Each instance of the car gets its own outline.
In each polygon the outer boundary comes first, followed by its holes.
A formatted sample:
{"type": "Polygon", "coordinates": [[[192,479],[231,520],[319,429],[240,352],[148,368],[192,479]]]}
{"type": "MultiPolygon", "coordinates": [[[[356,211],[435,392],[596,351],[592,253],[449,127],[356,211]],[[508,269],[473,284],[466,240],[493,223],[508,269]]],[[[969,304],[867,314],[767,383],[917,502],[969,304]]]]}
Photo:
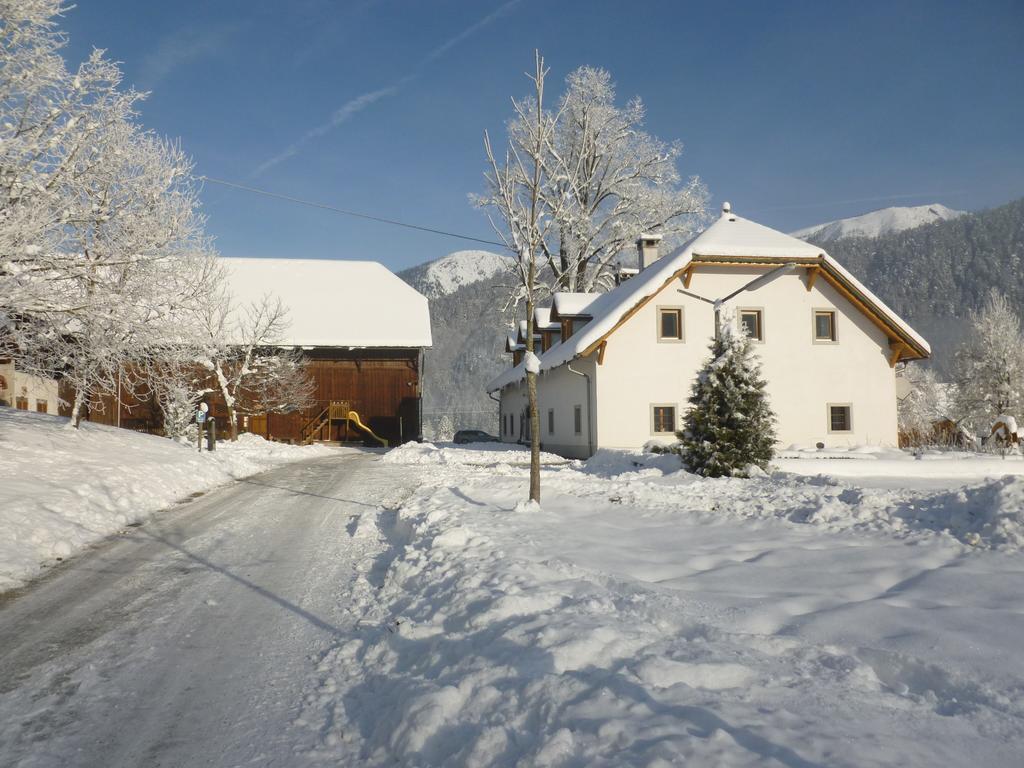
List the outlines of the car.
{"type": "Polygon", "coordinates": [[[460,430],[454,434],[454,443],[459,444],[493,442],[500,442],[500,438],[480,430],[460,430]]]}

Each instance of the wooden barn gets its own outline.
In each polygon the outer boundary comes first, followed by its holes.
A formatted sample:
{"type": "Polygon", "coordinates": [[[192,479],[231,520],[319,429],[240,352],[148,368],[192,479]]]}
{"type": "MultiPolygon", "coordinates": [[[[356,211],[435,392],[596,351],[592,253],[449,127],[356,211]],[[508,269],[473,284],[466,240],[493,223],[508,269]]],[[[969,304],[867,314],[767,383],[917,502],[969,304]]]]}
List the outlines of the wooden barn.
{"type": "Polygon", "coordinates": [[[289,310],[290,324],[284,344],[302,349],[316,384],[317,407],[302,412],[251,417],[241,428],[273,439],[294,442],[363,440],[369,436],[360,424],[393,445],[422,437],[421,413],[423,349],[432,346],[428,300],[378,262],[329,260],[224,258],[231,290],[240,306],[269,295],[279,297],[289,310]],[[359,419],[348,417],[353,411],[359,419]]]}
{"type": "MultiPolygon", "coordinates": [[[[267,296],[280,299],[288,309],[289,326],[280,346],[301,348],[316,387],[314,407],[286,414],[276,413],[239,417],[239,431],[258,434],[272,440],[299,443],[334,441],[395,445],[422,437],[422,377],[424,349],[432,345],[427,299],[378,262],[342,260],[223,258],[231,291],[240,309],[267,296]]],[[[136,400],[125,395],[122,399],[107,397],[89,409],[86,418],[93,421],[149,432],[161,430],[159,411],[150,400],[136,400]]],[[[227,434],[227,410],[216,394],[209,399],[221,434],[227,434]]],[[[61,396],[69,401],[74,394],[67,390],[61,396]]]]}

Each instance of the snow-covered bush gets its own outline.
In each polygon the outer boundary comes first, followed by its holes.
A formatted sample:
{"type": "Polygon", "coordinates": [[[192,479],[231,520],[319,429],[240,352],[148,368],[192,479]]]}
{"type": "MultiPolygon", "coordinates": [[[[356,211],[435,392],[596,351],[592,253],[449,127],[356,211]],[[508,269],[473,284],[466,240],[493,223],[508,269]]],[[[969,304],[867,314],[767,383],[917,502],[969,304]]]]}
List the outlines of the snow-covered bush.
{"type": "Polygon", "coordinates": [[[680,443],[679,451],[686,468],[697,474],[710,477],[751,475],[751,466],[764,470],[773,456],[775,437],[774,427],[775,417],[770,408],[765,391],[766,381],[762,378],[759,364],[753,355],[749,338],[734,331],[731,323],[724,322],[719,337],[711,344],[711,356],[697,375],[689,401],[691,407],[684,417],[683,429],[676,433],[680,443]]]}

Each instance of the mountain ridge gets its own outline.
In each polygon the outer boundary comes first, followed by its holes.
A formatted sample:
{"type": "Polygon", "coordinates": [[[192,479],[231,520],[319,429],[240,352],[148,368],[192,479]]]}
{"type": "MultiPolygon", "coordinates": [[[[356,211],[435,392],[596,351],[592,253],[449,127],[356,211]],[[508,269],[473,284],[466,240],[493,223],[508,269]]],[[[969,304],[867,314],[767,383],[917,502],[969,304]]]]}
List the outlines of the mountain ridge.
{"type": "Polygon", "coordinates": [[[788,233],[792,236],[819,244],[849,237],[866,237],[873,238],[922,226],[935,222],[952,220],[968,212],[952,209],[938,203],[932,203],[927,205],[883,208],[860,215],[822,223],[802,228],[788,233]]]}

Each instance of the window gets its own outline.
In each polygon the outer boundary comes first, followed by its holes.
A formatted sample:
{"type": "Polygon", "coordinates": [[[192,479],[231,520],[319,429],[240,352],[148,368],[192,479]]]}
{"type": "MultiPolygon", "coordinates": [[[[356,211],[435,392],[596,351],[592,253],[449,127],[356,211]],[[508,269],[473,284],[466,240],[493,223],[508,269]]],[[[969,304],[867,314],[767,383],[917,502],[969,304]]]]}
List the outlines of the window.
{"type": "Polygon", "coordinates": [[[554,433],[554,409],[548,409],[547,414],[548,427],[548,431],[549,435],[554,433]]]}
{"type": "Polygon", "coordinates": [[[763,314],[761,309],[741,309],[739,312],[740,327],[751,340],[764,341],[763,328],[763,314]]]}
{"type": "Polygon", "coordinates": [[[48,404],[46,400],[42,399],[36,399],[36,411],[42,413],[48,413],[48,404]]]}
{"type": "Polygon", "coordinates": [[[676,431],[676,405],[652,405],[652,432],[656,434],[673,433],[676,431]]]}
{"type": "Polygon", "coordinates": [[[829,405],[829,432],[848,432],[852,431],[851,405],[829,405]]]}
{"type": "Polygon", "coordinates": [[[28,410],[28,399],[25,397],[19,397],[21,396],[15,398],[16,408],[20,410],[28,410]]]}
{"type": "Polygon", "coordinates": [[[658,308],[658,336],[659,340],[677,341],[683,341],[683,317],[681,308],[658,308]]]}
{"type": "Polygon", "coordinates": [[[817,342],[836,342],[836,324],[835,311],[831,310],[815,310],[814,315],[814,340],[817,342]]]}
{"type": "Polygon", "coordinates": [[[582,409],[580,405],[575,405],[573,417],[574,421],[574,434],[579,436],[582,432],[582,409]]]}

